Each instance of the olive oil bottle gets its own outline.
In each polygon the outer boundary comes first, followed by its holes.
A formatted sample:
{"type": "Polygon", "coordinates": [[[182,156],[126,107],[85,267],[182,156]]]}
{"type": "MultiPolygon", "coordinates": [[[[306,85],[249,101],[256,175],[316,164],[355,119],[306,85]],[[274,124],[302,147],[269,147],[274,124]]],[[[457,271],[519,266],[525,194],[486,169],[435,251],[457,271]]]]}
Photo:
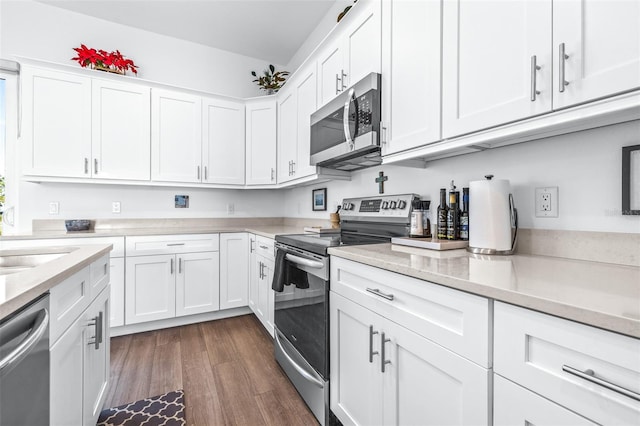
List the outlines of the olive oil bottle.
{"type": "Polygon", "coordinates": [[[448,207],[446,199],[446,188],[440,188],[440,204],[437,209],[437,239],[447,239],[447,215],[449,207],[448,207]]]}

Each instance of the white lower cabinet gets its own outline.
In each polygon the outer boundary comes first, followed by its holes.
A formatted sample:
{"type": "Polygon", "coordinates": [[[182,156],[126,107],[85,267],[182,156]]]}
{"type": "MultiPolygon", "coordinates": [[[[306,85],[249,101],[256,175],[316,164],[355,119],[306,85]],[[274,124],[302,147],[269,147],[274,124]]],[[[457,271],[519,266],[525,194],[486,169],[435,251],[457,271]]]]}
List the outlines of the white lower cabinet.
{"type": "Polygon", "coordinates": [[[490,371],[449,351],[425,338],[331,291],[330,299],[331,355],[331,408],[344,425],[366,425],[374,424],[397,425],[417,424],[426,425],[452,425],[485,424],[489,423],[489,377],[490,371]]]}
{"type": "Polygon", "coordinates": [[[152,256],[128,257],[126,261],[126,292],[125,321],[126,325],[175,317],[175,255],[158,255],[152,256]]]}
{"type": "Polygon", "coordinates": [[[489,347],[490,304],[487,299],[332,256],[331,261],[330,321],[331,409],[344,425],[405,425],[409,424],[432,425],[490,424],[491,378],[489,347]]]}
{"type": "Polygon", "coordinates": [[[250,235],[250,265],[249,306],[268,332],[274,337],[274,317],[275,295],[272,286],[275,262],[274,249],[274,240],[260,236],[250,235]]]}
{"type": "Polygon", "coordinates": [[[123,326],[125,322],[125,262],[124,258],[110,258],[110,273],[111,295],[110,302],[111,306],[110,323],[111,327],[123,326]]]}
{"type": "Polygon", "coordinates": [[[510,381],[494,373],[494,422],[494,426],[530,425],[543,426],[555,426],[559,425],[570,426],[592,426],[596,424],[510,381]]]}
{"type": "Polygon", "coordinates": [[[247,265],[249,265],[249,238],[247,233],[230,233],[220,234],[220,309],[227,309],[239,307],[248,306],[249,284],[249,271],[247,265]]]}
{"type": "Polygon", "coordinates": [[[180,316],[215,311],[219,309],[219,287],[218,283],[219,271],[219,252],[206,252],[202,253],[190,253],[177,256],[178,268],[176,279],[176,316],[180,316]]]}
{"type": "Polygon", "coordinates": [[[69,290],[73,288],[86,293],[86,299],[79,299],[76,305],[83,308],[81,312],[75,313],[75,320],[70,324],[64,323],[64,328],[59,335],[52,336],[50,351],[50,424],[55,426],[62,425],[76,426],[81,425],[95,425],[105,399],[109,384],[110,370],[109,298],[110,286],[101,287],[98,295],[90,292],[91,284],[86,279],[86,268],[51,289],[51,324],[53,329],[58,319],[67,317],[58,310],[65,306],[64,298],[69,294],[69,290]],[[60,285],[63,291],[57,291],[60,285]],[[80,273],[81,279],[75,278],[80,273]]]}

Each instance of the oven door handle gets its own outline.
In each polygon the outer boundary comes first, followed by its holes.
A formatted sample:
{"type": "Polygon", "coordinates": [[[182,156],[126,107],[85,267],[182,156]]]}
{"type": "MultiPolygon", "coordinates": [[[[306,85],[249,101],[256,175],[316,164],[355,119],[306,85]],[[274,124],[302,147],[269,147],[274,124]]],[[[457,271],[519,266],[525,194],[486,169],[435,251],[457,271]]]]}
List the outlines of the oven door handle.
{"type": "Polygon", "coordinates": [[[324,265],[323,264],[322,262],[307,259],[287,253],[285,257],[285,259],[293,263],[317,269],[322,269],[324,265]]]}
{"type": "Polygon", "coordinates": [[[324,388],[324,383],[311,375],[310,373],[305,370],[299,365],[295,361],[288,353],[281,343],[280,338],[277,331],[275,333],[275,341],[282,353],[287,359],[291,366],[302,376],[307,380],[312,383],[321,388],[324,388]]]}

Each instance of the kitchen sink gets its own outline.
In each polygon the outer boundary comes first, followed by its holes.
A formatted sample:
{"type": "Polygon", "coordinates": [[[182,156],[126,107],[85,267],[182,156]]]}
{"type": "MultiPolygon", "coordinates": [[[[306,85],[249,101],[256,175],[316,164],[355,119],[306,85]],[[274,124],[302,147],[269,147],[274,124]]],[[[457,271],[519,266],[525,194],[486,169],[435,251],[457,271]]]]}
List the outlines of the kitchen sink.
{"type": "Polygon", "coordinates": [[[38,266],[66,255],[69,252],[60,252],[56,253],[31,254],[17,255],[0,255],[0,275],[6,275],[21,272],[38,266]]]}

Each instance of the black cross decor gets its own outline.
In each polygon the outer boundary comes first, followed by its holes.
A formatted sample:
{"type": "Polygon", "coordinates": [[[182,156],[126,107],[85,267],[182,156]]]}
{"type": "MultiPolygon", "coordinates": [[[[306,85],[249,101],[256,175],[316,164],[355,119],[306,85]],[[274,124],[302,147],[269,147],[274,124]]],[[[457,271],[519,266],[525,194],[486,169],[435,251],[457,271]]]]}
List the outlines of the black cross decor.
{"type": "Polygon", "coordinates": [[[376,178],[375,181],[379,186],[379,193],[382,194],[384,193],[384,182],[388,180],[388,176],[384,176],[384,172],[382,171],[379,172],[379,177],[376,178]]]}

